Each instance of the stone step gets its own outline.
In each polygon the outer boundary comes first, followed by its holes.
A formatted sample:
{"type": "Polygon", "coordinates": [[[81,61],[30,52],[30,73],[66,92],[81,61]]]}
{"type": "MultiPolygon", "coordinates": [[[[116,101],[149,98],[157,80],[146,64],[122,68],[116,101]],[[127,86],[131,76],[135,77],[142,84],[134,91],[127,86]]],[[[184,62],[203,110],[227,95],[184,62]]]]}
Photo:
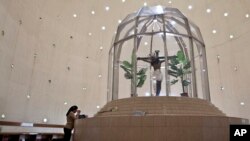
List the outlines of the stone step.
{"type": "Polygon", "coordinates": [[[226,115],[211,103],[208,101],[196,98],[178,97],[134,97],[132,98],[128,98],[115,100],[108,103],[95,115],[98,116],[107,116],[128,115],[132,116],[134,112],[139,111],[147,113],[144,115],[207,115],[224,116],[226,115]]]}

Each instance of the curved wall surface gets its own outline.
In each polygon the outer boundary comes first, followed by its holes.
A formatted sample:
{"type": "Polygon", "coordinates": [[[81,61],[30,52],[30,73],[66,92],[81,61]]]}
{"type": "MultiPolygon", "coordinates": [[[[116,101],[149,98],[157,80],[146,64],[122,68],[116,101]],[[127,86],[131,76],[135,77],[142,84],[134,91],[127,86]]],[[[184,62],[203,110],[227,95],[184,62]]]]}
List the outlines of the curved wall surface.
{"type": "Polygon", "coordinates": [[[75,11],[73,8],[77,9],[79,16],[88,17],[87,10],[76,5],[85,5],[86,1],[74,3],[69,2],[40,0],[36,1],[26,0],[0,0],[0,72],[1,76],[0,83],[0,116],[4,115],[1,120],[15,121],[42,122],[44,118],[48,118],[48,123],[64,124],[66,112],[71,105],[77,105],[84,112],[91,116],[98,110],[95,106],[105,104],[105,94],[102,93],[106,87],[106,77],[100,78],[98,76],[102,69],[100,64],[105,61],[103,54],[99,49],[93,49],[95,45],[91,44],[86,40],[93,40],[87,36],[89,23],[85,23],[85,18],[77,19],[72,16],[75,11]],[[97,81],[101,82],[94,85],[92,84],[97,81]]]}
{"type": "MultiPolygon", "coordinates": [[[[78,105],[80,109],[91,117],[106,103],[108,51],[119,19],[123,19],[127,14],[139,9],[143,5],[144,1],[137,2],[127,1],[123,3],[120,1],[99,2],[95,1],[79,0],[70,1],[66,0],[0,0],[0,110],[1,120],[12,121],[43,122],[44,117],[48,119],[48,123],[59,124],[64,124],[65,120],[65,113],[71,105],[78,105]],[[109,11],[104,10],[106,5],[110,7],[109,11]],[[90,14],[93,9],[95,14],[90,14]],[[106,30],[101,30],[104,25],[106,30]]],[[[250,77],[249,54],[250,19],[244,16],[249,13],[250,5],[249,0],[235,1],[229,2],[226,0],[206,2],[197,0],[193,1],[193,10],[187,10],[188,3],[178,0],[170,4],[166,1],[159,1],[149,0],[147,4],[150,6],[162,4],[161,5],[176,7],[199,26],[206,44],[211,97],[213,103],[229,116],[249,118],[250,112],[250,104],[249,90],[250,77]],[[206,9],[210,4],[212,11],[210,14],[206,13],[206,9]],[[229,13],[228,17],[223,16],[226,8],[229,13]],[[216,34],[211,33],[216,28],[216,34]],[[234,38],[228,38],[232,34],[234,38]]],[[[120,97],[130,97],[124,88],[124,94],[120,97]]],[[[143,96],[146,91],[141,90],[143,96]]]]}

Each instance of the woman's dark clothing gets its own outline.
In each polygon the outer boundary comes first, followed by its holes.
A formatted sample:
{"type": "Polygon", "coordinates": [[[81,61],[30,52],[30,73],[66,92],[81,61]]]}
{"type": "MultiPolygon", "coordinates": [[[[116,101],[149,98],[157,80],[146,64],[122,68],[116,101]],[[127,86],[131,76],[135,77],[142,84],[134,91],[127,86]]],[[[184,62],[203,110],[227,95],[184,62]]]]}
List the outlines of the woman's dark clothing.
{"type": "Polygon", "coordinates": [[[67,122],[64,128],[64,133],[65,133],[64,137],[64,141],[70,141],[71,136],[73,128],[74,128],[74,122],[76,119],[76,114],[75,116],[74,112],[70,112],[67,116],[67,122]]]}
{"type": "Polygon", "coordinates": [[[64,141],[70,141],[71,135],[72,133],[72,129],[64,128],[64,141]]]}

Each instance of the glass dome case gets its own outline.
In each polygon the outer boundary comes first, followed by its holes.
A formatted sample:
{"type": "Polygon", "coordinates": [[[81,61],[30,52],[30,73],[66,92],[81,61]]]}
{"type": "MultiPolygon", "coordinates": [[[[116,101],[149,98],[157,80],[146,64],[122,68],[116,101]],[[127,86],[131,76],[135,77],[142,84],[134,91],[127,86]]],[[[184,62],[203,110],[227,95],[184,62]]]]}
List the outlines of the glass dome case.
{"type": "Polygon", "coordinates": [[[161,87],[159,94],[161,96],[180,96],[182,93],[189,97],[193,97],[210,100],[208,76],[206,57],[205,46],[201,33],[198,27],[184,16],[178,9],[159,6],[155,6],[153,7],[143,7],[136,12],[128,15],[118,26],[116,34],[112,41],[112,45],[109,52],[108,92],[107,95],[108,101],[131,96],[152,96],[159,91],[157,76],[153,75],[158,71],[160,72],[163,78],[161,87]],[[152,58],[158,58],[158,63],[154,64],[152,58]]]}

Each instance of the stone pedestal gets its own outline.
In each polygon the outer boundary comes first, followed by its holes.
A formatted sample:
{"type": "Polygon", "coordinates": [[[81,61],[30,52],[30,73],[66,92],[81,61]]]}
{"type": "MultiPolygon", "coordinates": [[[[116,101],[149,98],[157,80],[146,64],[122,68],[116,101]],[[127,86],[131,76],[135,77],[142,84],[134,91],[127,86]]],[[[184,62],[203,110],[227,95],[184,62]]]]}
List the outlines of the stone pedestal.
{"type": "Polygon", "coordinates": [[[131,98],[116,100],[109,103],[102,108],[95,116],[96,117],[76,121],[74,139],[76,141],[229,141],[229,124],[244,124],[248,123],[248,120],[238,118],[226,117],[221,111],[208,101],[197,99],[182,97],[137,97],[135,98],[131,98]]]}

